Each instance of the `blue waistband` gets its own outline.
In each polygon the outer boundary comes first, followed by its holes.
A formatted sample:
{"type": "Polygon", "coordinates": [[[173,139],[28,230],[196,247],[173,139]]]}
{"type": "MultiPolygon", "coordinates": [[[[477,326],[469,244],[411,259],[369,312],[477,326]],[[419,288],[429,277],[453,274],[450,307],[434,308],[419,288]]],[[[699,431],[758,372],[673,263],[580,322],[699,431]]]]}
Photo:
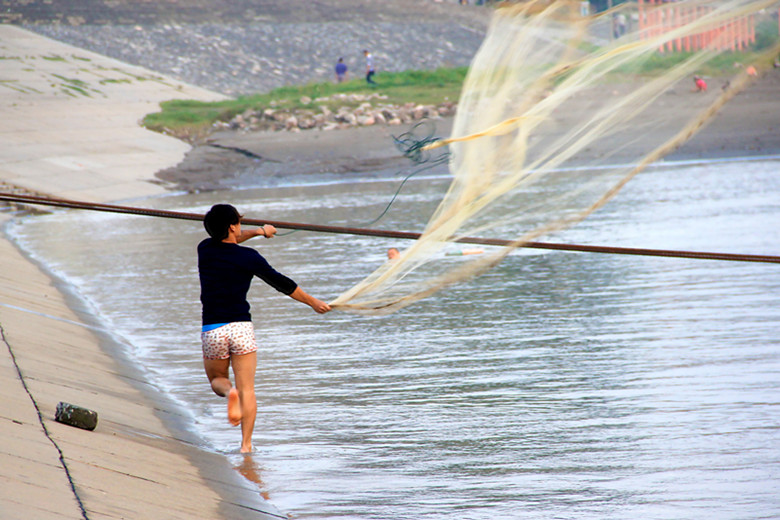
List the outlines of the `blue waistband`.
{"type": "Polygon", "coordinates": [[[206,332],[219,328],[228,324],[229,323],[218,323],[214,324],[202,325],[202,332],[206,332]]]}

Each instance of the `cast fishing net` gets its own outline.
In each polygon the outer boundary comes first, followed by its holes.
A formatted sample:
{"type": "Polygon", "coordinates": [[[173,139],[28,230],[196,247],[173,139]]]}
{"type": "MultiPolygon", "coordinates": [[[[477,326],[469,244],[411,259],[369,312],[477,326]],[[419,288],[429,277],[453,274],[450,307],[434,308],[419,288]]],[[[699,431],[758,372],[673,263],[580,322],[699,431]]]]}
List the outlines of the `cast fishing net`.
{"type": "Polygon", "coordinates": [[[579,1],[534,1],[497,8],[485,39],[465,79],[451,138],[430,144],[428,148],[449,145],[452,183],[421,234],[395,261],[389,261],[331,303],[334,308],[372,314],[389,313],[481,273],[500,262],[512,250],[539,237],[579,222],[612,198],[634,175],[690,138],[725,102],[746,87],[779,50],[777,34],[778,1],[739,0],[696,2],[626,4],[596,17],[581,14],[579,1]],[[512,244],[459,262],[446,261],[443,251],[460,238],[469,236],[509,238],[512,244]],[[694,77],[725,52],[736,65],[730,79],[711,83],[707,92],[695,92],[694,77]],[[620,35],[627,21],[632,26],[620,35]]]}

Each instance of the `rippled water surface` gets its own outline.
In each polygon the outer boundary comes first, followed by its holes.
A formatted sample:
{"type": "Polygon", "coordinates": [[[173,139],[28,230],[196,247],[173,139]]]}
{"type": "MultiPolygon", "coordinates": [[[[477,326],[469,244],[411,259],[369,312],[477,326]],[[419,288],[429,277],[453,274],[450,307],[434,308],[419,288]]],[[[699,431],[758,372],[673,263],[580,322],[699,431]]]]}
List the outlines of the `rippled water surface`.
{"type": "MultiPolygon", "coordinates": [[[[224,403],[210,392],[200,361],[198,288],[195,247],[205,235],[199,223],[117,215],[65,211],[23,221],[12,228],[22,245],[80,290],[110,328],[123,337],[152,380],[186,406],[207,448],[224,453],[282,510],[298,518],[388,519],[629,519],[759,519],[780,517],[780,265],[520,250],[487,274],[387,317],[368,318],[335,312],[322,316],[257,282],[249,295],[260,346],[257,382],[259,413],[255,436],[256,453],[248,461],[236,453],[240,435],[224,421],[224,403]]],[[[780,162],[758,161],[669,168],[642,173],[613,201],[582,224],[545,241],[780,255],[780,162]]],[[[230,201],[248,216],[278,220],[361,225],[380,213],[398,185],[392,182],[353,183],[172,197],[144,202],[147,206],[202,212],[215,202],[230,201]]],[[[330,300],[384,262],[386,248],[405,244],[384,239],[298,232],[253,244],[277,267],[319,298],[330,300]]],[[[419,231],[443,191],[443,179],[408,182],[398,202],[377,227],[419,231]]],[[[445,255],[440,262],[464,262],[463,257],[445,255]]]]}

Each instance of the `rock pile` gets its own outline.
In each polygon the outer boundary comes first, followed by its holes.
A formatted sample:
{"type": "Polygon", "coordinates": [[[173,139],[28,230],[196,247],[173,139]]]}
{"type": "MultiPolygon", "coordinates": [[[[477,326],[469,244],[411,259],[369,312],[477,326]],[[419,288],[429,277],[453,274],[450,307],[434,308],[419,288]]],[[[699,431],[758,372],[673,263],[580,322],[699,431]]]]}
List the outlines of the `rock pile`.
{"type": "Polygon", "coordinates": [[[215,129],[229,129],[237,131],[289,131],[296,132],[301,130],[318,129],[326,131],[357,126],[388,125],[399,125],[427,119],[434,119],[455,115],[456,103],[446,102],[436,105],[423,105],[408,103],[399,106],[385,103],[387,96],[376,93],[370,95],[352,94],[336,94],[332,96],[313,99],[304,97],[299,100],[301,108],[290,109],[269,107],[264,109],[248,110],[234,117],[230,121],[214,123],[215,129]],[[335,111],[328,107],[334,103],[340,105],[335,111]]]}

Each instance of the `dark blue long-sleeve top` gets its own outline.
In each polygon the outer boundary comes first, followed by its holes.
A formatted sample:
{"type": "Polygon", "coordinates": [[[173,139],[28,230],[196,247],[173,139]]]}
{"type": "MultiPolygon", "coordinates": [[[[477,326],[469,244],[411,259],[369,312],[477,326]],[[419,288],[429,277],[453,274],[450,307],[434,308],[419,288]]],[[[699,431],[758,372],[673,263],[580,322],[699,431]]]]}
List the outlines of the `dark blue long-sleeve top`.
{"type": "Polygon", "coordinates": [[[206,325],[244,321],[251,321],[250,306],[247,300],[247,294],[253,277],[257,276],[279,292],[290,296],[298,285],[292,280],[273,269],[267,261],[256,250],[236,244],[220,242],[207,237],[197,247],[202,309],[202,324],[206,325]]]}

